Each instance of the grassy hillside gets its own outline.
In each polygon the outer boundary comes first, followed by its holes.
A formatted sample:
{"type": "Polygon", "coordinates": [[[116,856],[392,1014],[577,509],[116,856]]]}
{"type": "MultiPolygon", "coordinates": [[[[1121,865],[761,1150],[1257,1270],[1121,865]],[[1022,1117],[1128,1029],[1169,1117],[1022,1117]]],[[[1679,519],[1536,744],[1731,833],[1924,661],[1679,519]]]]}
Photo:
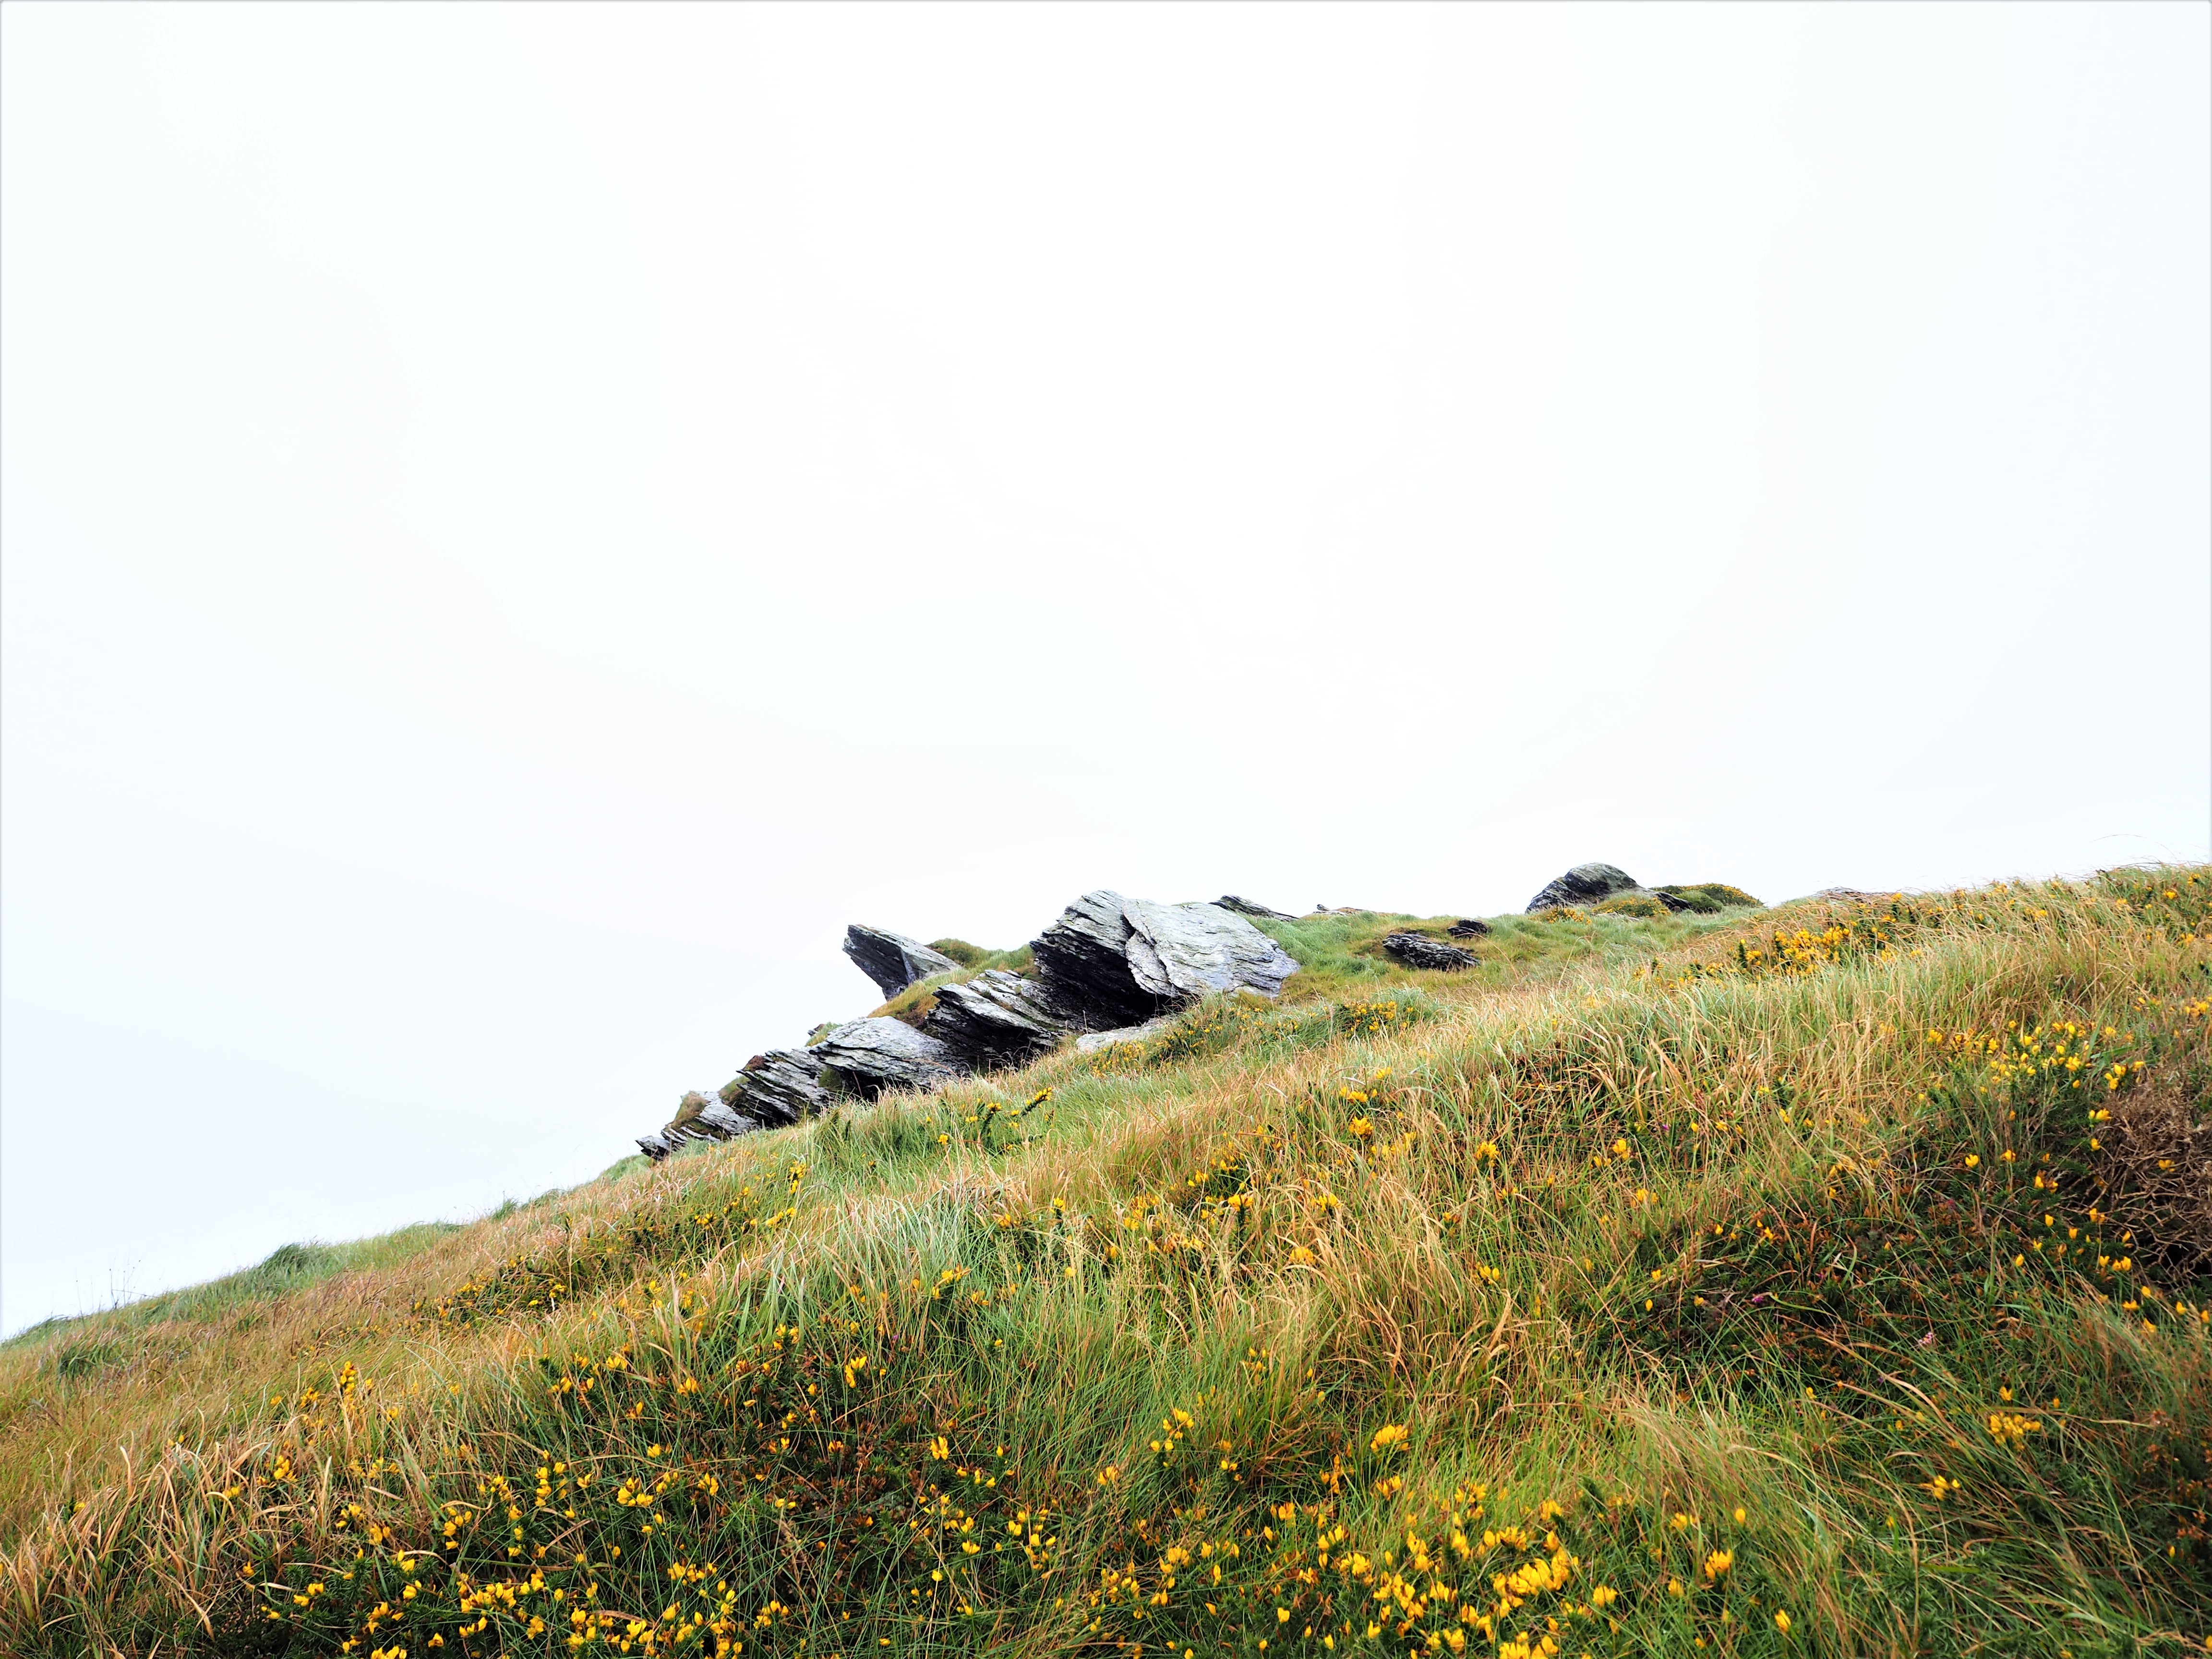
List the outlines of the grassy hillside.
{"type": "Polygon", "coordinates": [[[1309,965],[1281,1006],[1210,1005],[1152,1045],[1074,1057],[636,1167],[469,1227],[289,1255],[215,1286],[33,1332],[0,1349],[0,1650],[11,1653],[900,1655],[1013,1650],[1160,1655],[2107,1654],[2203,1650],[2212,1630],[2212,1316],[2211,872],[2168,870],[1865,905],[1501,921],[1467,975],[1408,974],[1375,950],[1405,918],[1335,915],[1267,926],[1309,965]]]}

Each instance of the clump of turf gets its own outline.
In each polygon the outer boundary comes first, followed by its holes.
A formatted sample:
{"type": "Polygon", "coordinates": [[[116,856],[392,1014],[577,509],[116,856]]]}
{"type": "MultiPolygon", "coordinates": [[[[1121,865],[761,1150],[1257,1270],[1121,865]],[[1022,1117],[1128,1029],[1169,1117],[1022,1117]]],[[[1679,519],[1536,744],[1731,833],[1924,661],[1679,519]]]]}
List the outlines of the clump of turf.
{"type": "Polygon", "coordinates": [[[1679,902],[1680,906],[1695,914],[1711,915],[1733,908],[1762,908],[1759,901],[1741,889],[1720,882],[1685,885],[1666,885],[1652,890],[1679,902]]]}
{"type": "Polygon", "coordinates": [[[1650,920],[1662,920],[1670,913],[1670,907],[1646,893],[1627,893],[1615,896],[1601,901],[1591,908],[1596,914],[1632,915],[1650,920]]]}

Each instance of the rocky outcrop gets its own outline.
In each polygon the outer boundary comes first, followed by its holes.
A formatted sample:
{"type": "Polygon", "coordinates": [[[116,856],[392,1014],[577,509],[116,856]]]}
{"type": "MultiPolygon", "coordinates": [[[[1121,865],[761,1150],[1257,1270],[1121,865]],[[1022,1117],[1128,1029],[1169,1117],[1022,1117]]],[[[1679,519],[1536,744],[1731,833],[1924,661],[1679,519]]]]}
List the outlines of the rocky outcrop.
{"type": "MultiPolygon", "coordinates": [[[[1278,914],[1249,902],[1158,904],[1102,890],[1077,900],[1034,944],[1035,977],[994,968],[935,987],[931,1000],[901,1018],[873,1017],[815,1030],[806,1046],[756,1054],[718,1096],[686,1095],[675,1121],[636,1143],[649,1157],[661,1159],[690,1139],[722,1139],[799,1121],[827,1109],[839,1094],[873,1098],[891,1089],[933,1090],[974,1071],[1021,1065],[1050,1049],[1071,1032],[1103,1033],[1102,1042],[1142,1040],[1198,997],[1245,988],[1273,996],[1300,965],[1237,909],[1270,917],[1278,914]]],[[[889,999],[918,981],[960,970],[961,963],[931,945],[857,923],[848,929],[843,950],[889,999]]]]}
{"type": "Polygon", "coordinates": [[[949,957],[913,939],[858,923],[848,927],[843,946],[844,953],[877,984],[884,998],[890,999],[918,980],[955,970],[961,965],[949,957]]]}
{"type": "Polygon", "coordinates": [[[819,1079],[824,1063],[815,1049],[786,1048],[750,1057],[737,1076],[719,1091],[722,1104],[752,1127],[766,1127],[791,1123],[821,1110],[831,1098],[819,1079]]]}
{"type": "Polygon", "coordinates": [[[1244,988],[1273,997],[1299,964],[1247,920],[1212,903],[1158,904],[1101,890],[1080,897],[1032,944],[1040,976],[1056,1011],[1071,1024],[1093,1031],[1139,1024],[1197,997],[1244,988]]]}
{"type": "Polygon", "coordinates": [[[1745,891],[1725,884],[1672,884],[1647,889],[1616,866],[1601,863],[1578,866],[1547,885],[1526,907],[1530,913],[1572,907],[1597,908],[1617,914],[1656,916],[1668,913],[1714,914],[1729,908],[1759,908],[1760,902],[1745,891]]]}
{"type": "Polygon", "coordinates": [[[1492,930],[1486,922],[1479,919],[1462,919],[1455,921],[1446,931],[1454,938],[1474,938],[1488,936],[1492,930]]]}
{"type": "Polygon", "coordinates": [[[1053,1048],[1071,1028],[1042,984],[1000,969],[986,969],[967,981],[943,984],[934,992],[935,1006],[921,1028],[975,1069],[1024,1064],[1053,1048]]]}
{"type": "Polygon", "coordinates": [[[966,1074],[968,1069],[947,1044],[897,1019],[875,1016],[842,1025],[808,1051],[831,1072],[841,1091],[872,1099],[889,1089],[931,1090],[966,1074]]]}
{"type": "Polygon", "coordinates": [[[758,1126],[738,1119],[720,1099],[691,1091],[682,1097],[677,1115],[661,1129],[648,1136],[637,1138],[636,1144],[651,1159],[664,1158],[683,1144],[700,1139],[726,1139],[758,1126]]]}
{"type": "Polygon", "coordinates": [[[1639,890],[1640,884],[1618,867],[1601,863],[1591,863],[1576,866],[1546,885],[1525,907],[1528,913],[1571,906],[1587,906],[1613,895],[1639,890]]]}
{"type": "Polygon", "coordinates": [[[682,1098],[676,1118],[653,1134],[638,1138],[636,1144],[650,1158],[661,1159],[688,1141],[703,1139],[724,1140],[763,1129],[787,1126],[828,1106],[832,1097],[818,1079],[823,1063],[808,1049],[782,1049],[752,1057],[737,1076],[714,1097],[691,1091],[682,1098]]]}
{"type": "Polygon", "coordinates": [[[1387,935],[1382,948],[1388,955],[1406,967],[1443,971],[1456,971],[1478,965],[1480,959],[1473,953],[1421,934],[1400,932],[1387,935]]]}
{"type": "Polygon", "coordinates": [[[1244,916],[1290,921],[1295,918],[1234,895],[1225,895],[1215,902],[1220,908],[1244,916]]]}

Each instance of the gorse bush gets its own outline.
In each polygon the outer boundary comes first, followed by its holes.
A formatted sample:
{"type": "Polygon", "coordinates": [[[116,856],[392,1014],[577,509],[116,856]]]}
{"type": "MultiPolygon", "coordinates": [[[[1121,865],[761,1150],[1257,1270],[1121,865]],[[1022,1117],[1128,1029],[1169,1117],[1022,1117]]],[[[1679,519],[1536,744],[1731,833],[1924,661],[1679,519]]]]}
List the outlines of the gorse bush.
{"type": "Polygon", "coordinates": [[[150,1321],[126,1309],[0,1350],[0,1420],[11,1467],[0,1646],[12,1653],[877,1655],[1016,1650],[1182,1656],[2177,1652],[2212,1633],[2212,1241],[2204,1107],[2212,1083],[2212,879],[2175,869],[2066,884],[1730,917],[1501,921],[1482,950],[1559,969],[1491,983],[1388,984],[1356,964],[1364,937],[1339,916],[1275,927],[1340,928],[1306,1002],[1206,1004],[1152,1039],[837,1114],[583,1188],[257,1304],[150,1321]]]}

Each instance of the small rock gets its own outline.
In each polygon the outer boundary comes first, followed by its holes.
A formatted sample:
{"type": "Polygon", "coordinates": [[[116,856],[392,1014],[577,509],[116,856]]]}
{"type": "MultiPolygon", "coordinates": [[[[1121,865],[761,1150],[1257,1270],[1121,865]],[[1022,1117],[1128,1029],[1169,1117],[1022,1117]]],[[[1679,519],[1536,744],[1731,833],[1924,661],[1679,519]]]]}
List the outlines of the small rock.
{"type": "Polygon", "coordinates": [[[1022,1064],[1054,1048],[1069,1029],[1043,985],[1004,969],[993,968],[968,981],[945,984],[935,990],[935,1006],[921,1028],[977,1069],[1022,1064]]]}
{"type": "Polygon", "coordinates": [[[848,928],[842,950],[878,986],[885,1000],[894,996],[918,980],[957,969],[961,965],[947,956],[913,939],[860,924],[852,924],[848,928]]]}
{"type": "Polygon", "coordinates": [[[1223,896],[1215,902],[1220,908],[1244,916],[1286,921],[1295,918],[1237,896],[1231,895],[1223,896]]]}
{"type": "Polygon", "coordinates": [[[1421,934],[1394,932],[1382,941],[1385,952],[1407,967],[1443,971],[1457,971],[1479,964],[1480,958],[1472,953],[1421,934]]]}
{"type": "Polygon", "coordinates": [[[833,1073],[844,1091],[872,1098],[889,1089],[933,1090],[966,1073],[954,1052],[944,1042],[890,1017],[873,1017],[842,1024],[809,1052],[833,1073]]]}
{"type": "Polygon", "coordinates": [[[1123,1043],[1142,1043],[1173,1028],[1182,1016],[1171,1012],[1139,1025],[1085,1034],[1076,1039],[1075,1047],[1079,1052],[1088,1053],[1123,1043]]]}
{"type": "Polygon", "coordinates": [[[1486,922],[1479,919],[1461,919],[1454,922],[1446,931],[1453,937],[1459,938],[1486,937],[1492,931],[1486,922]]]}
{"type": "Polygon", "coordinates": [[[1525,908],[1530,913],[1546,909],[1591,904],[1613,894],[1638,889],[1639,884],[1618,867],[1601,863],[1591,863],[1576,866],[1543,888],[1525,908]]]}

